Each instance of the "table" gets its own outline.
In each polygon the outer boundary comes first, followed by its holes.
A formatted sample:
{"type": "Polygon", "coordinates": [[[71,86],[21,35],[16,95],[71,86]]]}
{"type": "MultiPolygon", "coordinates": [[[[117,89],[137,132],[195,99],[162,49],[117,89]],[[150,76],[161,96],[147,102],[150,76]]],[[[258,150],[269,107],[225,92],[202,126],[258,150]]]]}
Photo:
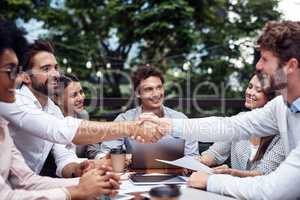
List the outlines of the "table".
{"type": "MultiPolygon", "coordinates": [[[[208,200],[232,200],[233,198],[228,197],[213,193],[202,190],[197,189],[188,187],[185,185],[184,184],[181,188],[181,192],[182,194],[180,198],[180,200],[197,200],[201,199],[208,200]]],[[[137,191],[135,192],[131,192],[128,194],[135,196],[131,199],[138,200],[143,200],[144,198],[143,194],[144,194],[148,193],[144,191],[148,191],[152,188],[150,187],[155,187],[158,185],[154,186],[149,186],[149,188],[141,186],[136,186],[131,183],[128,179],[123,179],[122,182],[123,186],[120,187],[126,190],[136,187],[133,190],[137,191]]]]}
{"type": "Polygon", "coordinates": [[[180,198],[180,200],[201,200],[199,199],[208,200],[233,200],[233,198],[224,196],[217,194],[205,191],[192,188],[191,188],[188,187],[181,190],[182,194],[180,198]]]}

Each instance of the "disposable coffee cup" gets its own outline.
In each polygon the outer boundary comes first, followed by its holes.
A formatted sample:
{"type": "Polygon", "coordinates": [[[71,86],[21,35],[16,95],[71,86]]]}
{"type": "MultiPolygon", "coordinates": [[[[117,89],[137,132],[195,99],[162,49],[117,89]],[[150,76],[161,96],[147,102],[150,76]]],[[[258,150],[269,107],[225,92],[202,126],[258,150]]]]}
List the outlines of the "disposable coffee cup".
{"type": "Polygon", "coordinates": [[[113,171],[119,173],[123,173],[125,168],[126,152],[125,150],[121,149],[112,149],[110,152],[111,159],[113,171]]]}
{"type": "Polygon", "coordinates": [[[181,194],[180,191],[179,187],[178,187],[175,185],[167,185],[165,186],[152,188],[149,193],[151,200],[178,200],[181,194]]]}

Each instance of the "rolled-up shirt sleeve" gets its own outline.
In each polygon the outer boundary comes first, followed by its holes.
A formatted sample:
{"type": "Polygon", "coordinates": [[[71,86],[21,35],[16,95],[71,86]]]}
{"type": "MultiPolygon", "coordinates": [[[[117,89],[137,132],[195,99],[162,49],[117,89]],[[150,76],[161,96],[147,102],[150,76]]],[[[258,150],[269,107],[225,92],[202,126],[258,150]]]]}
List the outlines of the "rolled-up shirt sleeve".
{"type": "Polygon", "coordinates": [[[224,163],[229,157],[231,152],[231,142],[216,142],[218,143],[214,143],[211,147],[210,145],[209,149],[201,153],[202,157],[204,155],[208,155],[212,157],[214,160],[215,164],[219,165],[224,163]]]}
{"type": "Polygon", "coordinates": [[[29,104],[27,108],[26,105],[27,104],[19,105],[16,103],[6,103],[0,102],[0,115],[4,118],[11,123],[27,132],[32,135],[49,141],[54,143],[65,144],[71,144],[73,139],[74,138],[78,128],[83,120],[70,117],[66,117],[62,119],[58,119],[58,118],[43,111],[38,109],[34,109],[29,104]]]}
{"type": "Polygon", "coordinates": [[[66,147],[66,145],[56,144],[54,144],[54,145],[51,151],[52,151],[55,159],[56,167],[57,165],[56,171],[56,175],[60,177],[62,177],[62,172],[65,166],[71,163],[81,163],[81,162],[86,159],[78,158],[78,156],[76,154],[74,149],[66,147]]]}

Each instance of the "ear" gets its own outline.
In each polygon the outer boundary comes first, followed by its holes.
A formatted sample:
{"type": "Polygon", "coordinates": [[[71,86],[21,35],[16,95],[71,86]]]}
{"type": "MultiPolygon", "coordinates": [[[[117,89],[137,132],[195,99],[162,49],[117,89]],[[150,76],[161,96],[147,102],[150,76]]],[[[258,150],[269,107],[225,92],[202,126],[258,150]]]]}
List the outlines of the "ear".
{"type": "Polygon", "coordinates": [[[27,85],[31,85],[32,82],[30,77],[28,73],[24,72],[21,74],[24,84],[25,83],[27,85]]]}
{"type": "Polygon", "coordinates": [[[288,74],[292,73],[298,69],[299,63],[297,59],[295,58],[291,58],[288,62],[287,64],[288,66],[287,72],[288,74]]]}
{"type": "Polygon", "coordinates": [[[140,98],[140,92],[138,87],[134,92],[135,96],[135,97],[140,98]]]}

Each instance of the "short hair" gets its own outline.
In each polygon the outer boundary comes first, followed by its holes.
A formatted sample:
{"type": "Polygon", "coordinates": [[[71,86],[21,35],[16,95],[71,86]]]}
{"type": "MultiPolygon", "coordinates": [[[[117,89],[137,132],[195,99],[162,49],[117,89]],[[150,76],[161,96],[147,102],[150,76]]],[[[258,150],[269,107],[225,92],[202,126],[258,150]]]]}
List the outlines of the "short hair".
{"type": "Polygon", "coordinates": [[[79,82],[79,79],[73,74],[65,74],[61,76],[59,81],[63,89],[64,89],[72,82],[79,82]]]}
{"type": "Polygon", "coordinates": [[[281,65],[285,63],[292,58],[296,58],[300,65],[300,22],[290,21],[280,21],[282,22],[275,21],[267,22],[263,29],[263,32],[259,38],[258,37],[257,44],[259,49],[264,49],[272,52],[275,56],[279,58],[280,64],[281,65]]]}
{"type": "Polygon", "coordinates": [[[135,92],[136,91],[140,84],[142,80],[144,80],[152,76],[157,77],[160,79],[163,84],[164,84],[165,81],[162,73],[156,68],[155,67],[146,65],[146,66],[139,67],[132,75],[133,88],[135,92]]]}
{"type": "Polygon", "coordinates": [[[25,37],[24,37],[26,33],[22,30],[18,28],[17,28],[16,24],[10,21],[0,19],[0,54],[2,54],[5,49],[12,49],[15,53],[20,63],[21,61],[25,51],[28,46],[28,43],[25,37]]]}
{"type": "Polygon", "coordinates": [[[22,63],[24,71],[30,70],[32,67],[32,59],[37,53],[42,52],[48,52],[52,54],[54,54],[55,51],[54,50],[53,44],[50,42],[41,40],[37,40],[32,44],[30,45],[25,53],[22,63]]]}

